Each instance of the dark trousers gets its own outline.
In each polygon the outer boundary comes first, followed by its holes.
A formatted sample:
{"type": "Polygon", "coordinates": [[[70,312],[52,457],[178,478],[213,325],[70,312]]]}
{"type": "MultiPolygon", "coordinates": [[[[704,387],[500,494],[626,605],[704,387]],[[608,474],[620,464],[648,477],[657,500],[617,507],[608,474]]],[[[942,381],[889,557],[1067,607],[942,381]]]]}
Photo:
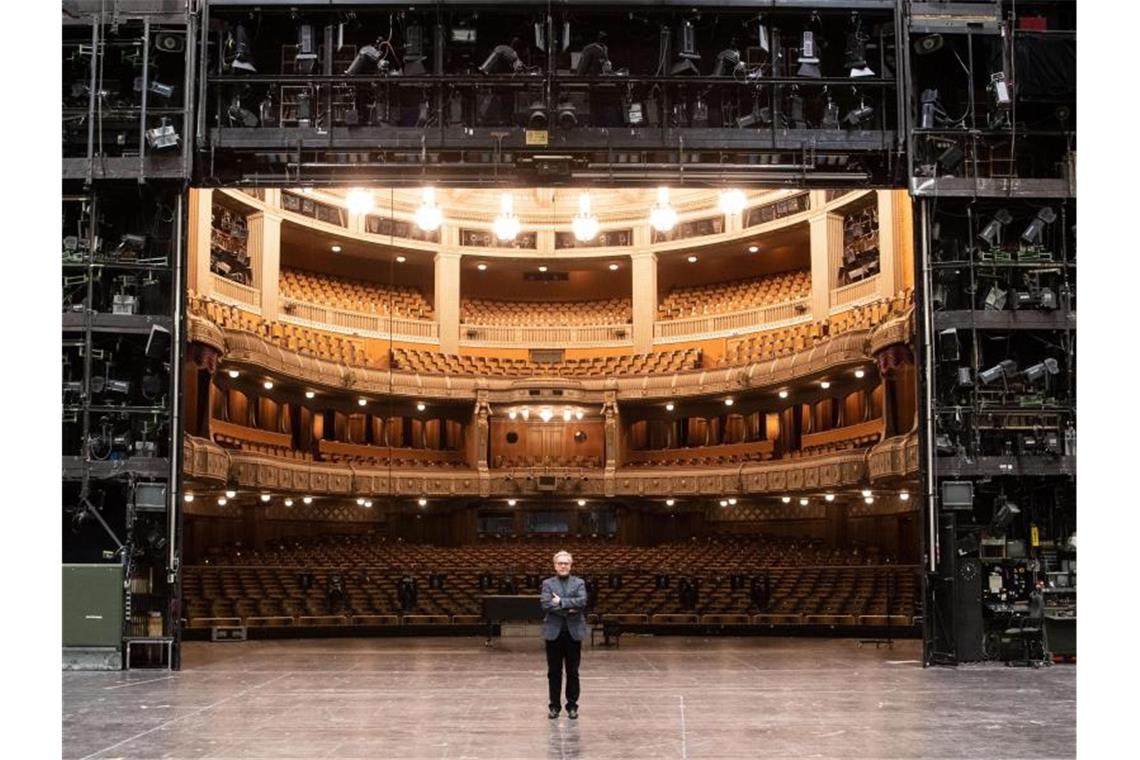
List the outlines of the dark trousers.
{"type": "Polygon", "coordinates": [[[545,641],[548,666],[549,698],[549,707],[556,709],[561,709],[562,675],[564,662],[567,682],[566,687],[566,705],[568,709],[577,707],[580,692],[579,667],[581,656],[581,642],[573,640],[568,630],[563,629],[557,639],[545,641]]]}

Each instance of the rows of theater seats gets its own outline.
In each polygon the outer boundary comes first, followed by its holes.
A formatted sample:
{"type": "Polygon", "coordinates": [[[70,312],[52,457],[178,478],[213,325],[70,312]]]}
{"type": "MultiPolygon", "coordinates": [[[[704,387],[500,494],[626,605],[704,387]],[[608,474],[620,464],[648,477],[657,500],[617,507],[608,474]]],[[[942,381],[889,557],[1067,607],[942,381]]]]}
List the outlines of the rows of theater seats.
{"type": "Polygon", "coordinates": [[[599,539],[484,539],[479,544],[450,548],[409,544],[368,536],[328,536],[309,541],[288,540],[261,552],[232,551],[215,555],[208,564],[187,566],[184,573],[185,611],[192,627],[207,627],[222,619],[239,619],[247,625],[478,624],[484,593],[537,593],[537,581],[549,575],[552,553],[565,547],[574,553],[575,572],[586,577],[592,590],[590,614],[593,621],[839,625],[882,624],[884,615],[894,615],[896,624],[910,624],[918,588],[916,567],[895,567],[875,550],[828,550],[817,541],[767,537],[681,542],[650,547],[623,546],[599,539]],[[397,584],[408,575],[415,577],[419,591],[414,609],[403,611],[398,602],[397,584]],[[761,608],[749,593],[751,576],[767,575],[771,595],[761,608]],[[682,577],[694,578],[699,590],[695,608],[686,608],[677,590],[682,577]],[[333,574],[342,580],[344,601],[330,599],[326,589],[333,574]],[[432,576],[444,575],[442,587],[432,588],[432,576]],[[310,587],[302,588],[302,578],[307,573],[314,576],[310,587]],[[746,576],[733,588],[732,575],[746,576]]]}
{"type": "Polygon", "coordinates": [[[677,449],[676,456],[663,459],[656,459],[645,461],[627,460],[623,466],[628,467],[718,467],[743,463],[764,461],[771,458],[771,454],[758,451],[745,453],[723,454],[708,453],[708,448],[704,447],[701,455],[693,455],[682,449],[677,449]]]}
{"type": "Polygon", "coordinates": [[[717,314],[739,312],[807,297],[811,291],[811,270],[796,270],[788,272],[748,279],[694,286],[673,288],[658,305],[658,320],[680,319],[717,314]]]}
{"type": "Polygon", "coordinates": [[[769,361],[811,349],[825,339],[856,330],[872,329],[888,319],[903,313],[913,305],[913,291],[908,289],[899,293],[891,299],[881,299],[840,312],[821,322],[807,323],[784,328],[751,334],[730,344],[720,362],[721,366],[734,366],[769,361]]]}
{"type": "Polygon", "coordinates": [[[881,431],[869,434],[858,435],[816,446],[807,446],[786,453],[786,458],[791,459],[819,456],[870,447],[878,443],[881,438],[881,431]]]}
{"type": "Polygon", "coordinates": [[[544,326],[610,325],[624,325],[632,322],[632,303],[630,298],[582,301],[509,301],[478,299],[463,299],[461,303],[461,323],[473,325],[544,326]]]}
{"type": "Polygon", "coordinates": [[[593,468],[602,467],[603,463],[600,457],[574,456],[566,457],[536,456],[504,456],[500,455],[494,457],[491,464],[495,468],[553,467],[582,468],[593,468]]]}
{"type": "Polygon", "coordinates": [[[618,375],[639,375],[677,372],[697,368],[700,362],[700,350],[696,348],[617,356],[595,357],[587,359],[569,359],[555,363],[535,363],[528,360],[475,356],[461,356],[421,350],[393,348],[393,362],[395,368],[423,374],[435,374],[516,377],[542,376],[583,377],[618,375]]]}
{"type": "Polygon", "coordinates": [[[278,458],[294,459],[305,461],[313,461],[314,457],[310,452],[296,450],[286,446],[282,446],[247,440],[239,437],[214,433],[213,437],[214,441],[223,448],[232,449],[252,453],[256,453],[278,458]]]}
{"type": "Polygon", "coordinates": [[[430,467],[434,469],[442,468],[463,469],[467,467],[466,462],[444,456],[444,452],[434,452],[428,449],[415,450],[421,455],[414,457],[405,455],[401,456],[400,450],[395,449],[390,457],[384,454],[388,450],[377,446],[378,452],[374,455],[355,455],[333,454],[322,455],[323,460],[337,463],[372,468],[384,467],[405,468],[430,467]],[[432,457],[433,452],[438,455],[432,457]]]}
{"type": "Polygon", "coordinates": [[[343,310],[425,320],[432,319],[433,309],[418,289],[345,278],[298,269],[282,268],[279,281],[280,294],[283,300],[291,299],[324,305],[343,310]]]}
{"type": "Polygon", "coordinates": [[[370,358],[362,341],[335,334],[318,331],[282,322],[271,322],[234,306],[191,293],[188,300],[190,313],[207,318],[222,328],[253,333],[285,350],[343,365],[378,368],[383,366],[383,362],[370,358]]]}

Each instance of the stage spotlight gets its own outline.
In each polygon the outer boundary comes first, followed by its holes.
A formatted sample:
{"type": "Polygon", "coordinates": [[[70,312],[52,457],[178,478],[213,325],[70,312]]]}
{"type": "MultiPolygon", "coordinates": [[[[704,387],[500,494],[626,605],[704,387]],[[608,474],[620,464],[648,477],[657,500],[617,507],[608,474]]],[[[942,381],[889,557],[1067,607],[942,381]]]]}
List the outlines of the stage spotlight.
{"type": "Polygon", "coordinates": [[[742,73],[746,70],[746,66],[741,57],[739,41],[734,37],[729,46],[723,50],[718,54],[712,75],[719,77],[733,75],[737,73],[742,73]]]}
{"type": "Polygon", "coordinates": [[[576,108],[572,102],[568,100],[563,100],[558,103],[556,110],[556,121],[560,129],[570,129],[577,126],[576,108]]]}
{"type": "Polygon", "coordinates": [[[1016,362],[1013,360],[1007,359],[988,369],[977,373],[977,378],[985,385],[989,385],[1001,380],[1014,377],[1018,370],[1016,362]]]}
{"type": "Polygon", "coordinates": [[[258,119],[256,115],[249,110],[242,107],[240,97],[235,95],[227,110],[227,116],[231,126],[238,127],[252,128],[258,126],[258,119]]]}
{"type": "Polygon", "coordinates": [[[810,30],[804,30],[802,34],[802,43],[800,55],[797,59],[799,66],[796,76],[808,78],[821,78],[820,61],[817,55],[814,32],[810,30]]]}
{"type": "Polygon", "coordinates": [[[940,50],[944,44],[944,40],[941,34],[929,34],[915,39],[913,43],[913,47],[916,54],[921,55],[926,55],[940,50]]]}
{"type": "Polygon", "coordinates": [[[871,121],[874,116],[874,109],[870,106],[861,98],[858,106],[850,110],[844,118],[844,122],[851,127],[861,127],[871,121]]]}
{"type": "Polygon", "coordinates": [[[1002,111],[1007,110],[1012,106],[1012,98],[1008,83],[1005,78],[1004,72],[997,72],[991,75],[991,79],[988,88],[992,94],[994,102],[995,109],[1002,111]]]}
{"type": "Polygon", "coordinates": [[[243,23],[239,21],[234,27],[229,42],[233,52],[233,57],[229,64],[232,71],[256,74],[256,69],[249,60],[252,56],[248,34],[243,23]]]}
{"type": "MultiPolygon", "coordinates": [[[[148,91],[153,94],[167,99],[173,96],[176,86],[164,84],[156,80],[151,80],[148,85],[148,91]]],[[[142,93],[142,76],[135,78],[133,84],[133,90],[138,93],[142,93]]]]}
{"type": "Polygon", "coordinates": [[[145,131],[145,139],[148,146],[152,149],[156,150],[168,148],[177,147],[180,141],[180,137],[173,126],[169,124],[166,117],[162,117],[160,126],[145,131]]]}
{"type": "Polygon", "coordinates": [[[1043,233],[1046,226],[1056,221],[1056,214],[1051,207],[1046,206],[1040,209],[1037,214],[1020,236],[1020,240],[1027,245],[1032,246],[1041,245],[1043,233]]]}
{"type": "Polygon", "coordinates": [[[582,49],[577,68],[575,72],[577,76],[597,76],[612,71],[612,65],[608,56],[608,49],[605,43],[608,34],[603,31],[599,31],[595,42],[590,43],[582,49]]]}
{"type": "Polygon", "coordinates": [[[535,101],[529,106],[528,129],[535,130],[546,130],[549,124],[547,111],[545,104],[541,101],[535,101]]]}
{"type": "Polygon", "coordinates": [[[370,44],[362,47],[357,54],[345,72],[346,75],[353,76],[365,74],[370,74],[377,70],[381,55],[380,50],[375,46],[370,44]]]}
{"type": "Polygon", "coordinates": [[[1027,383],[1031,384],[1048,377],[1058,375],[1060,370],[1057,360],[1049,357],[1043,361],[1028,368],[1022,373],[1027,383]]]}
{"type": "Polygon", "coordinates": [[[991,247],[999,246],[1002,241],[1002,234],[1005,226],[1012,222],[1012,215],[1005,209],[999,209],[990,221],[979,233],[977,237],[991,247]]]}
{"type": "Polygon", "coordinates": [[[825,102],[821,125],[822,129],[830,129],[837,130],[841,127],[839,111],[839,107],[832,98],[828,88],[824,87],[825,102]]]}
{"type": "Polygon", "coordinates": [[[517,37],[512,39],[511,44],[501,44],[496,46],[483,64],[479,66],[479,71],[486,75],[505,73],[509,70],[520,71],[525,68],[516,51],[521,45],[521,41],[517,37]]]}
{"type": "Polygon", "coordinates": [[[953,175],[962,163],[964,157],[961,149],[955,144],[951,144],[936,158],[936,164],[943,175],[953,175]]]}
{"type": "Polygon", "coordinates": [[[1007,301],[1008,291],[1000,288],[997,283],[994,283],[989,290],[984,301],[984,306],[985,310],[994,310],[996,311],[1004,309],[1007,301]]]}
{"type": "Polygon", "coordinates": [[[1017,504],[1007,500],[1004,496],[999,496],[995,504],[997,508],[993,518],[989,527],[991,533],[1001,533],[1012,523],[1014,519],[1021,511],[1017,504]]]}
{"type": "Polygon", "coordinates": [[[695,36],[695,30],[691,22],[687,20],[683,20],[678,28],[676,38],[676,44],[678,60],[671,69],[671,76],[686,75],[700,75],[700,71],[694,62],[700,60],[700,54],[696,51],[695,36]]]}
{"type": "Polygon", "coordinates": [[[308,75],[314,72],[318,59],[317,52],[316,27],[308,23],[303,23],[298,26],[297,33],[297,48],[294,60],[295,68],[295,73],[308,75]]]}
{"type": "Polygon", "coordinates": [[[768,126],[772,124],[771,110],[767,107],[760,107],[758,102],[754,104],[753,110],[749,113],[736,119],[736,126],[741,129],[748,128],[755,126],[768,126]]]}
{"type": "Polygon", "coordinates": [[[853,78],[870,77],[875,76],[875,72],[869,68],[866,59],[866,44],[869,38],[862,26],[862,18],[857,14],[853,14],[851,30],[846,34],[845,60],[844,67],[849,70],[849,76],[853,78]]]}

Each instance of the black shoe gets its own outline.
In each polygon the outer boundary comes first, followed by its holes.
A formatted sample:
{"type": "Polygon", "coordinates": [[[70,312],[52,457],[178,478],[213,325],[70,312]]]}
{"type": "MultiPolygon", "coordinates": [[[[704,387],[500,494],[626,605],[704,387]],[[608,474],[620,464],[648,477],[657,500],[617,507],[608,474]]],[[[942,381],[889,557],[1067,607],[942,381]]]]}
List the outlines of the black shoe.
{"type": "Polygon", "coordinates": [[[555,719],[559,717],[560,712],[560,708],[549,708],[548,715],[549,719],[555,719]]]}
{"type": "Polygon", "coordinates": [[[567,714],[569,719],[576,720],[578,717],[578,712],[577,707],[567,707],[567,714]]]}

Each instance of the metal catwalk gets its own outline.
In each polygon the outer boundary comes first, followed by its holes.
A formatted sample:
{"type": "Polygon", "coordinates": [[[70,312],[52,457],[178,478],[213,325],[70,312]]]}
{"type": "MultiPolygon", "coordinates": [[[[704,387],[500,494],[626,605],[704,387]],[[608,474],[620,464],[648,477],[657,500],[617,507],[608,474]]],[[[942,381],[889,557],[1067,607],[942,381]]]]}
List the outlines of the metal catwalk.
{"type": "Polygon", "coordinates": [[[547,719],[545,665],[541,640],[506,637],[487,650],[479,638],[290,640],[184,645],[184,671],[63,672],[63,758],[746,758],[767,757],[876,758],[1075,757],[1076,748],[1076,667],[1063,665],[1037,670],[988,665],[922,669],[920,642],[908,639],[880,649],[848,639],[734,638],[659,638],[624,636],[620,648],[583,647],[581,718],[547,719]]]}

